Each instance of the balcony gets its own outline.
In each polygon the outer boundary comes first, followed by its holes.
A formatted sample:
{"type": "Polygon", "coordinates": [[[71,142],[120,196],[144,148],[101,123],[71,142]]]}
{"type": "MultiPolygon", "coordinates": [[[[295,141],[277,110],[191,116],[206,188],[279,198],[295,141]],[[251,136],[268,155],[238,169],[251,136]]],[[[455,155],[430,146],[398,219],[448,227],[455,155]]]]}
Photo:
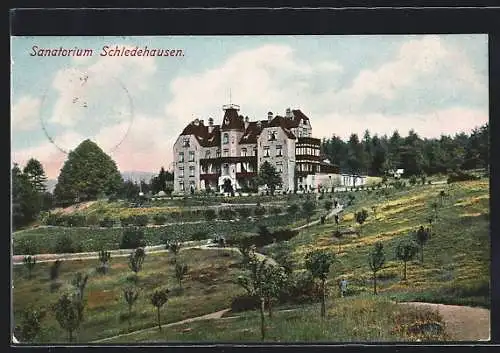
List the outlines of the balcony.
{"type": "Polygon", "coordinates": [[[319,162],[320,160],[320,156],[311,155],[307,155],[303,154],[305,155],[296,155],[296,161],[310,161],[319,162]]]}
{"type": "Polygon", "coordinates": [[[255,156],[235,156],[233,157],[226,157],[208,158],[200,159],[200,163],[203,164],[213,163],[214,164],[228,163],[249,162],[257,162],[257,157],[255,156]]]}
{"type": "Polygon", "coordinates": [[[297,146],[300,145],[304,145],[306,144],[311,145],[315,145],[319,147],[321,144],[321,140],[317,138],[307,137],[298,137],[296,144],[297,146]]]}
{"type": "Polygon", "coordinates": [[[200,180],[218,180],[219,174],[217,173],[207,173],[203,174],[200,174],[200,180]]]}
{"type": "Polygon", "coordinates": [[[244,171],[246,172],[237,172],[236,174],[236,178],[248,178],[255,177],[257,176],[257,172],[250,172],[244,171]]]}

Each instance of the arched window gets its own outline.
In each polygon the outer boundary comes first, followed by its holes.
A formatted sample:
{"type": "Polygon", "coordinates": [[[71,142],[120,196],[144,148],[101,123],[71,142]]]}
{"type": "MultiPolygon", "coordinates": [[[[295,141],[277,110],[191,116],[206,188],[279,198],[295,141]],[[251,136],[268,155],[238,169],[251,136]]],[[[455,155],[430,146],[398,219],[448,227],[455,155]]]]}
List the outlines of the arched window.
{"type": "Polygon", "coordinates": [[[229,142],[229,137],[228,133],[224,133],[223,136],[223,144],[228,144],[229,142]]]}

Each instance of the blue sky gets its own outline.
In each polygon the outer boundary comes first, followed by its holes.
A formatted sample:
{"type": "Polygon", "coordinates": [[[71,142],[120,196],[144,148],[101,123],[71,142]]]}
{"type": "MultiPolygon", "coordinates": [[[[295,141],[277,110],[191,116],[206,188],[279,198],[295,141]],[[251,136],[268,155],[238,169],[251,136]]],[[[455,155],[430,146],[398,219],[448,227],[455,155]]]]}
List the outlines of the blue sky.
{"type": "Polygon", "coordinates": [[[168,37],[13,37],[11,42],[12,64],[12,160],[22,165],[32,156],[42,161],[50,178],[56,178],[66,156],[49,142],[41,128],[41,121],[58,145],[65,150],[72,149],[86,138],[91,138],[113,157],[121,170],[156,171],[162,166],[169,167],[172,160],[172,146],[183,127],[195,118],[206,119],[211,116],[219,124],[223,114],[221,106],[229,102],[229,90],[233,102],[241,106],[241,114],[254,119],[265,119],[268,111],[283,115],[286,108],[300,109],[310,117],[314,136],[321,138],[335,134],[346,139],[352,131],[361,134],[366,129],[379,134],[390,134],[397,128],[403,136],[412,128],[424,138],[470,130],[488,121],[488,44],[486,35],[414,35],[410,36],[276,36],[168,37]],[[99,57],[104,45],[183,50],[183,57],[99,57]],[[34,44],[40,48],[91,48],[95,52],[92,57],[46,57],[30,56],[34,44]],[[88,80],[83,84],[80,78],[86,76],[88,80]]]}

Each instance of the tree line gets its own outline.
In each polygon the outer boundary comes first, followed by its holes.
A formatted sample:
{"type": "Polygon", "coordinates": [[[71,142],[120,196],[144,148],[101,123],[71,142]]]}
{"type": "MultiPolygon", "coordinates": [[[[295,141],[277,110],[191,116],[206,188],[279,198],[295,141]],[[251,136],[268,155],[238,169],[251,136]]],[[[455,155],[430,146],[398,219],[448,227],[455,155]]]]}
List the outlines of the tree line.
{"type": "Polygon", "coordinates": [[[343,172],[355,174],[363,174],[377,176],[382,176],[390,169],[404,169],[406,176],[443,173],[455,171],[489,167],[489,124],[474,128],[470,134],[460,133],[453,136],[442,135],[438,138],[422,138],[414,130],[410,130],[406,137],[401,136],[396,129],[390,137],[386,135],[380,136],[376,134],[372,136],[370,132],[366,130],[362,139],[355,133],[351,134],[348,140],[344,141],[336,135],[322,140],[321,147],[322,153],[333,163],[338,165],[343,172]]]}

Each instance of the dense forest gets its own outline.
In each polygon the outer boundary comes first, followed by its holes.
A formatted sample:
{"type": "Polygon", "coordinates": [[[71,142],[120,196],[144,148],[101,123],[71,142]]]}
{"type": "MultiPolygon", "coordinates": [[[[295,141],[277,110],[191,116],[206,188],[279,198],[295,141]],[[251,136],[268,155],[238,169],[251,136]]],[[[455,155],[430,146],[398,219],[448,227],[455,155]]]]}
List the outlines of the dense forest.
{"type": "Polygon", "coordinates": [[[344,141],[337,136],[322,140],[322,154],[332,162],[340,167],[341,171],[347,173],[380,176],[384,175],[388,170],[402,168],[405,172],[405,176],[444,173],[460,170],[467,170],[479,168],[489,168],[489,126],[486,124],[473,130],[470,134],[460,133],[452,137],[443,135],[439,138],[422,138],[411,129],[406,137],[401,136],[397,130],[389,137],[376,135],[372,136],[367,129],[361,141],[357,134],[351,134],[349,141],[344,141]]]}

